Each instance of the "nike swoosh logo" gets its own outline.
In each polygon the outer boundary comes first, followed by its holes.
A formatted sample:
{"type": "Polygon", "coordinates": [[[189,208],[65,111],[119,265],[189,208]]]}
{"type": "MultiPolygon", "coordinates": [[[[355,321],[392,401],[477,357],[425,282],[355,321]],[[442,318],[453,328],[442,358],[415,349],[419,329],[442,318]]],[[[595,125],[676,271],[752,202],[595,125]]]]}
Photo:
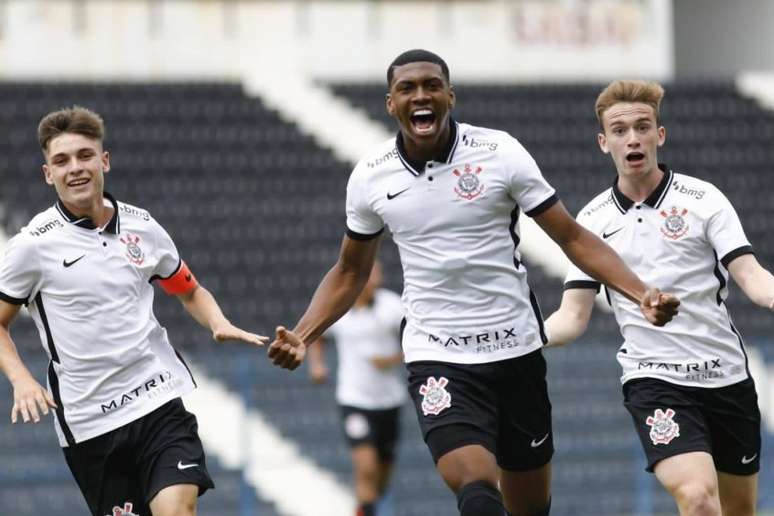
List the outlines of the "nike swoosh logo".
{"type": "Polygon", "coordinates": [[[394,194],[392,194],[388,192],[387,194],[387,198],[388,200],[392,200],[393,199],[410,189],[410,187],[408,187],[394,194]]]}
{"type": "Polygon", "coordinates": [[[606,239],[617,233],[623,229],[625,228],[621,227],[609,233],[603,232],[602,237],[604,239],[606,239]]]}
{"type": "Polygon", "coordinates": [[[548,432],[543,438],[538,441],[537,442],[534,438],[531,442],[530,445],[532,448],[536,448],[540,446],[546,441],[550,434],[548,432]]]}
{"type": "Polygon", "coordinates": [[[183,470],[195,467],[198,467],[198,464],[194,463],[190,464],[183,464],[180,460],[177,465],[178,470],[183,470]]]}
{"type": "Polygon", "coordinates": [[[741,463],[745,465],[749,464],[755,460],[758,454],[757,453],[752,456],[752,457],[748,459],[746,456],[746,455],[742,457],[741,462],[741,463]]]}
{"type": "Polygon", "coordinates": [[[67,259],[64,259],[63,261],[63,265],[66,269],[67,268],[73,265],[86,256],[85,255],[85,254],[74,260],[68,262],[67,259]]]}

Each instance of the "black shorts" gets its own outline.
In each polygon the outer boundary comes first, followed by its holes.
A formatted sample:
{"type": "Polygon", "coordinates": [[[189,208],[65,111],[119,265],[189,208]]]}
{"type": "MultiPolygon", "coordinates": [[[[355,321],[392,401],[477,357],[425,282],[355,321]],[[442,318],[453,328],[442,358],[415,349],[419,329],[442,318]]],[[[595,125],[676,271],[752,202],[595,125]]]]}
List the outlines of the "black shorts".
{"type": "Polygon", "coordinates": [[[114,507],[136,514],[150,515],[149,503],[160,490],[171,485],[184,484],[198,485],[200,495],[214,486],[206,468],[204,452],[197,431],[198,426],[195,416],[185,410],[181,399],[177,398],[135,421],[102,435],[63,449],[68,464],[94,516],[114,515],[114,507]]]}
{"type": "Polygon", "coordinates": [[[712,455],[717,471],[738,475],[752,475],[759,471],[761,447],[761,419],[754,382],[751,378],[729,386],[718,388],[687,387],[651,378],[630,380],[623,385],[624,405],[630,413],[647,458],[647,471],[651,472],[659,461],[672,456],[690,452],[703,451],[712,455]]]}
{"type": "Polygon", "coordinates": [[[542,467],[550,461],[554,451],[551,427],[551,405],[548,397],[546,381],[546,364],[540,349],[526,355],[506,360],[481,364],[458,364],[429,361],[420,361],[407,364],[409,372],[409,391],[412,397],[423,435],[435,462],[448,452],[465,445],[480,444],[494,454],[500,467],[509,471],[525,471],[542,467]]]}
{"type": "Polygon", "coordinates": [[[345,436],[350,446],[368,445],[376,447],[379,458],[382,462],[392,463],[394,459],[396,446],[399,435],[400,407],[380,410],[369,410],[343,405],[340,408],[342,426],[345,436]]]}

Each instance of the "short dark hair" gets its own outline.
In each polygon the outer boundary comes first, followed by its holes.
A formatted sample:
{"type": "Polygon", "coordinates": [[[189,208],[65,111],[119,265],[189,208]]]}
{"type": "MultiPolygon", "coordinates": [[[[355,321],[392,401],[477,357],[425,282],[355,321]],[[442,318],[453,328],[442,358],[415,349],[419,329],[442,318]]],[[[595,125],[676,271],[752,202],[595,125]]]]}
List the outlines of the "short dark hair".
{"type": "Polygon", "coordinates": [[[410,63],[419,62],[428,62],[436,64],[440,66],[447,83],[450,83],[450,75],[448,66],[444,60],[435,53],[422,49],[413,49],[404,52],[397,56],[389,66],[387,70],[387,84],[389,89],[393,78],[394,68],[410,63]]]}
{"type": "Polygon", "coordinates": [[[38,138],[40,146],[44,153],[48,150],[48,145],[53,138],[65,133],[79,134],[102,142],[105,134],[104,122],[100,115],[84,107],[75,105],[71,107],[51,112],[44,116],[38,126],[38,138]]]}

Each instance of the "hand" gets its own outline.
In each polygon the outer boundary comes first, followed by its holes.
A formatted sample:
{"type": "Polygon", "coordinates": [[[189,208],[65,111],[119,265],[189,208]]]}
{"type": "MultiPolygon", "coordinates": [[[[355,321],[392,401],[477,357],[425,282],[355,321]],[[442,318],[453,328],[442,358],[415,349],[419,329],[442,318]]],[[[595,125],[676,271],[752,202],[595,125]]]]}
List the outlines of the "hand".
{"type": "Polygon", "coordinates": [[[35,423],[40,422],[40,412],[47,416],[49,412],[49,407],[56,410],[57,406],[48,390],[43,387],[31,376],[26,375],[13,383],[14,393],[14,403],[11,414],[11,422],[15,424],[17,422],[19,414],[21,414],[23,422],[27,424],[31,420],[35,423]]]}
{"type": "Polygon", "coordinates": [[[328,368],[324,364],[310,363],[309,372],[310,378],[314,384],[323,384],[327,381],[329,374],[328,368]]]}
{"type": "Polygon", "coordinates": [[[267,337],[248,332],[237,327],[232,324],[227,320],[224,320],[217,323],[213,324],[212,330],[213,334],[213,339],[218,342],[222,342],[228,340],[237,340],[256,345],[261,347],[267,343],[269,339],[267,337]]]}
{"type": "Polygon", "coordinates": [[[273,360],[274,365],[291,370],[295,370],[303,361],[306,353],[306,346],[300,338],[291,331],[282,326],[276,327],[276,338],[271,344],[268,349],[268,357],[273,360]]]}
{"type": "Polygon", "coordinates": [[[648,321],[655,326],[663,326],[669,322],[678,313],[678,309],[680,302],[678,298],[672,294],[662,293],[656,288],[651,288],[646,292],[641,301],[640,306],[640,310],[648,321]]]}

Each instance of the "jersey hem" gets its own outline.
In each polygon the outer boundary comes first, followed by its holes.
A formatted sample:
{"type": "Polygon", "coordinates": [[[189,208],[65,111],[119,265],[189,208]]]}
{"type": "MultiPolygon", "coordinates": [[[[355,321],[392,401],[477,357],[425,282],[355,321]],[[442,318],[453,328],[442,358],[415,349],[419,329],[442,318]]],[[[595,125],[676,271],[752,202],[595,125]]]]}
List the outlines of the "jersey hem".
{"type": "Polygon", "coordinates": [[[707,384],[698,385],[694,382],[679,381],[673,378],[649,374],[644,374],[632,373],[632,374],[621,376],[621,383],[623,386],[626,382],[637,379],[648,378],[663,381],[668,383],[685,387],[690,387],[708,389],[720,388],[729,386],[746,380],[751,378],[748,374],[736,375],[729,377],[721,382],[720,380],[713,381],[711,385],[707,384]]]}
{"type": "MultiPolygon", "coordinates": [[[[182,396],[191,392],[196,388],[192,384],[177,392],[172,393],[169,397],[163,397],[154,401],[153,403],[148,403],[143,405],[143,410],[134,413],[109,426],[109,428],[102,428],[86,432],[75,434],[72,423],[67,423],[73,435],[74,444],[78,444],[93,438],[106,434],[129,424],[145,416],[165,404],[177,398],[182,398],[182,396]]],[[[67,442],[60,437],[60,446],[64,448],[68,446],[67,442]]]]}
{"type": "Polygon", "coordinates": [[[378,232],[370,234],[359,233],[354,231],[347,227],[346,231],[346,235],[351,239],[360,241],[364,241],[371,240],[379,236],[384,232],[384,228],[380,229],[378,232]]]}
{"type": "Polygon", "coordinates": [[[751,245],[746,245],[733,250],[728,253],[720,260],[724,267],[728,268],[729,264],[735,259],[740,256],[748,254],[755,254],[751,245]]]}
{"type": "Polygon", "coordinates": [[[17,298],[4,293],[0,290],[0,299],[14,305],[28,305],[28,298],[17,298]]]}
{"type": "Polygon", "coordinates": [[[451,355],[436,351],[424,350],[411,352],[404,350],[406,364],[423,361],[439,362],[466,365],[480,364],[497,362],[519,357],[531,353],[544,347],[542,343],[537,343],[523,346],[523,350],[517,351],[510,351],[506,353],[498,354],[493,354],[483,357],[467,354],[461,356],[451,355]]]}

